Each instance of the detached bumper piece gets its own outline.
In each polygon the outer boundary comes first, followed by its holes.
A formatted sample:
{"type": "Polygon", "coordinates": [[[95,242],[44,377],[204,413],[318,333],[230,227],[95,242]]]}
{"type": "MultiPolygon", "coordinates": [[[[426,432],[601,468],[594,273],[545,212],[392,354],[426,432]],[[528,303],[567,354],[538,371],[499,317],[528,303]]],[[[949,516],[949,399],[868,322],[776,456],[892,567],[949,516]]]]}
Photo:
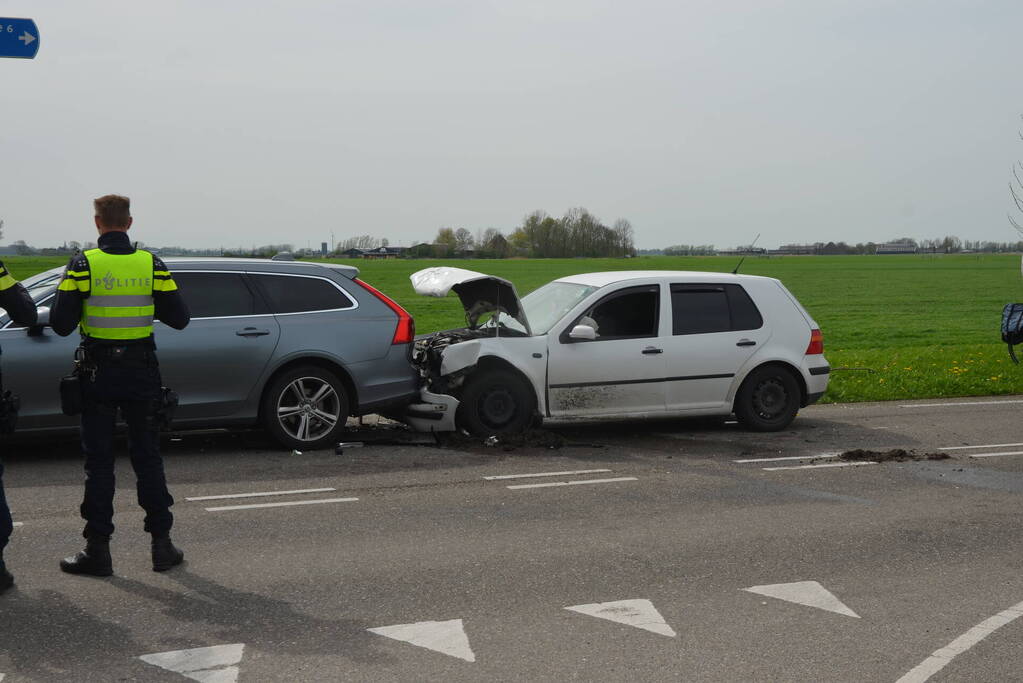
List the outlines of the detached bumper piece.
{"type": "Polygon", "coordinates": [[[443,432],[455,430],[455,415],[459,404],[459,400],[449,395],[431,393],[425,389],[420,392],[421,402],[411,404],[406,407],[404,419],[414,430],[422,432],[443,432]]]}

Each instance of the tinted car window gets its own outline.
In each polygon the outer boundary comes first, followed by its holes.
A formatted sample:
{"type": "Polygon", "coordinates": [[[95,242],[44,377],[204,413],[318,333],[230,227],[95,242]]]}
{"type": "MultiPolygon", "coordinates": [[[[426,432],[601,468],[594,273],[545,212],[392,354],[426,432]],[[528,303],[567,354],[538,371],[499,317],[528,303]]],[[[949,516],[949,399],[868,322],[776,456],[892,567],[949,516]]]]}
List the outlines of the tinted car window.
{"type": "Polygon", "coordinates": [[[328,280],[301,276],[286,276],[254,274],[251,276],[261,288],[273,313],[292,313],[353,308],[353,301],[328,280]]]}
{"type": "Polygon", "coordinates": [[[172,274],[189,309],[192,318],[244,316],[267,312],[246,283],[243,275],[239,273],[205,273],[181,271],[172,274]]]}
{"type": "Polygon", "coordinates": [[[757,329],[762,326],[762,318],[749,296],[741,286],[728,284],[726,285],[671,285],[673,328],[673,335],[697,334],[739,330],[757,329]]]}

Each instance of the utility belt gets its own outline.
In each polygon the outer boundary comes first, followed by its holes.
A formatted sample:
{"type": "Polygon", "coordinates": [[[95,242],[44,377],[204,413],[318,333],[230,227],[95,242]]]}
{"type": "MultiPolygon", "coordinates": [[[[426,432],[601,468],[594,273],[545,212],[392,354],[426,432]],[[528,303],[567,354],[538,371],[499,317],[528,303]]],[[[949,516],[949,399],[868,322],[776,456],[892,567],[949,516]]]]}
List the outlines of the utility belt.
{"type": "MultiPolygon", "coordinates": [[[[95,382],[98,365],[114,365],[120,363],[156,363],[156,355],[154,346],[137,344],[101,344],[81,345],[75,350],[72,373],[60,379],[60,391],[62,412],[70,417],[82,413],[84,400],[84,382],[95,382]]],[[[177,393],[166,387],[161,386],[158,398],[154,400],[151,417],[158,428],[165,430],[169,429],[179,401],[177,393]]]]}

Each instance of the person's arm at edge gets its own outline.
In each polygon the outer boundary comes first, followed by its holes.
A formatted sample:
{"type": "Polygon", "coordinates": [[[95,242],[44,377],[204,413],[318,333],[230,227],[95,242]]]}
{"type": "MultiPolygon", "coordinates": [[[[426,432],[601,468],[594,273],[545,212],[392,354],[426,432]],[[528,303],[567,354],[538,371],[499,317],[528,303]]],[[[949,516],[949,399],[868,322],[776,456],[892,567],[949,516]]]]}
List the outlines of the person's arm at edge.
{"type": "Polygon", "coordinates": [[[153,287],[154,309],[154,318],[175,329],[181,330],[187,326],[190,320],[190,312],[171,274],[162,260],[154,255],[154,278],[153,287]]]}
{"type": "Polygon", "coordinates": [[[12,277],[2,262],[0,262],[0,307],[6,310],[12,321],[18,326],[31,326],[37,324],[37,312],[36,307],[26,288],[12,277]]]}
{"type": "Polygon", "coordinates": [[[67,267],[63,278],[58,286],[55,298],[50,313],[50,325],[59,336],[68,336],[77,328],[81,320],[83,301],[89,291],[90,279],[88,262],[84,255],[75,255],[70,261],[67,267]]]}

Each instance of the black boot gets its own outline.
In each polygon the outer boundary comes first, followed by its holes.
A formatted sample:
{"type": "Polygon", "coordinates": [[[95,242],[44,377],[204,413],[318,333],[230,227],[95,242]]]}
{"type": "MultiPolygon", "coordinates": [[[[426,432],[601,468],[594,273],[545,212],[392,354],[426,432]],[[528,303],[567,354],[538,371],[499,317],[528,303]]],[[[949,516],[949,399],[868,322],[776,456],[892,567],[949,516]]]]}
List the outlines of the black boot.
{"type": "Polygon", "coordinates": [[[113,574],[112,561],[109,549],[109,537],[87,537],[86,548],[74,556],[63,559],[60,563],[60,569],[66,573],[75,574],[83,574],[100,577],[105,577],[113,574]]]}
{"type": "Polygon", "coordinates": [[[0,559],[0,594],[1,594],[14,585],[14,576],[8,571],[4,562],[0,559]]]}
{"type": "Polygon", "coordinates": [[[157,537],[154,536],[152,542],[152,554],[153,570],[157,572],[165,571],[182,563],[185,554],[173,544],[169,536],[157,537]]]}

